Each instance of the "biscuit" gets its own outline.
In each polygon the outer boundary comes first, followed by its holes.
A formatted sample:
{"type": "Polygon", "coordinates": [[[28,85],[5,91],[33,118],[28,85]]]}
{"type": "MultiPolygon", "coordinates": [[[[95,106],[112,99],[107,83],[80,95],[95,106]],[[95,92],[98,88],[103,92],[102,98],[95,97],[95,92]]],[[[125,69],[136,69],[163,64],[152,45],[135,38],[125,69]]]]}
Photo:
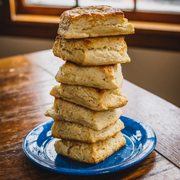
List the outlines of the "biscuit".
{"type": "Polygon", "coordinates": [[[79,141],[89,143],[94,143],[100,140],[104,140],[112,136],[121,130],[124,129],[124,123],[120,120],[117,121],[113,124],[99,131],[91,129],[91,128],[83,126],[79,124],[65,121],[61,121],[55,120],[54,121],[53,125],[51,129],[52,135],[52,137],[56,138],[60,138],[62,139],[79,141]]]}
{"type": "Polygon", "coordinates": [[[118,150],[126,144],[126,141],[121,132],[119,132],[112,137],[111,137],[103,141],[99,141],[95,143],[91,144],[74,141],[64,140],[62,139],[55,142],[54,146],[57,153],[68,157],[74,160],[94,164],[96,164],[104,160],[112,154],[118,150]]]}
{"type": "Polygon", "coordinates": [[[67,101],[83,106],[96,111],[101,111],[108,110],[125,106],[127,103],[128,102],[127,97],[126,95],[122,93],[122,87],[121,87],[117,89],[109,90],[104,90],[93,88],[82,86],[69,85],[65,84],[61,84],[53,87],[50,93],[53,96],[57,98],[61,98],[67,101]]]}
{"type": "Polygon", "coordinates": [[[73,85],[79,85],[101,89],[113,89],[117,88],[121,86],[123,82],[123,77],[121,69],[121,64],[117,63],[119,64],[105,66],[85,67],[79,66],[69,62],[67,62],[61,66],[55,77],[56,81],[61,83],[73,85]]]}
{"type": "Polygon", "coordinates": [[[132,24],[127,22],[129,21],[125,17],[124,19],[124,14],[120,9],[105,5],[104,5],[99,6],[79,7],[63,12],[60,18],[58,33],[62,36],[67,39],[78,38],[97,37],[100,36],[111,36],[118,35],[133,34],[134,32],[134,28],[132,24]]]}
{"type": "Polygon", "coordinates": [[[49,109],[45,112],[45,116],[48,116],[53,118],[54,119],[62,121],[67,121],[77,123],[87,127],[91,128],[95,130],[100,130],[110,125],[115,123],[119,118],[122,114],[122,112],[120,108],[104,111],[94,111],[89,109],[82,106],[77,105],[61,99],[55,99],[53,107],[49,109]]]}
{"type": "Polygon", "coordinates": [[[78,39],[65,39],[59,36],[57,36],[55,42],[53,46],[53,51],[54,55],[63,59],[63,60],[67,60],[75,63],[82,66],[91,66],[108,65],[120,63],[125,63],[130,62],[130,58],[127,53],[127,46],[123,36],[109,37],[94,38],[78,39]]]}

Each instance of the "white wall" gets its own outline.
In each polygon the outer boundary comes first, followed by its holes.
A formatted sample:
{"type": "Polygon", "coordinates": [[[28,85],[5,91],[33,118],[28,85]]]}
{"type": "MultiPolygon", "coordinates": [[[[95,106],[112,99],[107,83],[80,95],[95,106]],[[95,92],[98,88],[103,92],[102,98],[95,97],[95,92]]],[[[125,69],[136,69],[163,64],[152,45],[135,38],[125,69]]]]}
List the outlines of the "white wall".
{"type": "Polygon", "coordinates": [[[54,41],[54,40],[45,39],[31,38],[16,37],[10,36],[0,36],[0,58],[11,56],[28,53],[52,48],[54,41]]]}
{"type": "Polygon", "coordinates": [[[179,107],[180,107],[180,52],[165,51],[161,50],[156,50],[137,48],[129,48],[128,53],[130,55],[131,59],[131,63],[125,64],[123,64],[123,70],[124,78],[145,89],[153,93],[174,104],[179,107]]]}
{"type": "MultiPolygon", "coordinates": [[[[180,52],[178,52],[159,50],[146,49],[140,48],[128,47],[128,53],[131,58],[131,63],[123,64],[122,67],[124,78],[141,87],[155,94],[180,107],[180,52]]],[[[21,54],[33,52],[52,48],[54,40],[45,39],[27,38],[18,37],[0,36],[0,58],[5,57],[21,54]]]]}

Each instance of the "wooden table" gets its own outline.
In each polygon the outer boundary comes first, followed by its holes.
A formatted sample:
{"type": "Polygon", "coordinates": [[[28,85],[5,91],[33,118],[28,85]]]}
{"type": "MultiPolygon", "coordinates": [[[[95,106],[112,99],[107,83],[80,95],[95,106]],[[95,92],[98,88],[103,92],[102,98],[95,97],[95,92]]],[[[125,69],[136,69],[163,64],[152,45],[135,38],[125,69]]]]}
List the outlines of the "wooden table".
{"type": "Polygon", "coordinates": [[[37,166],[26,157],[22,149],[22,144],[24,139],[28,132],[38,125],[51,119],[44,116],[44,112],[53,104],[53,98],[49,94],[52,87],[57,83],[54,78],[54,77],[57,72],[59,67],[63,62],[59,59],[54,57],[51,50],[48,50],[29,54],[0,59],[0,179],[51,179],[95,179],[99,178],[118,179],[139,179],[158,180],[162,179],[171,180],[180,179],[180,109],[177,107],[147,91],[125,80],[124,79],[123,90],[127,95],[129,100],[128,106],[123,107],[123,114],[130,117],[136,118],[144,122],[153,128],[157,136],[157,144],[155,149],[146,159],[134,166],[124,170],[109,174],[94,176],[74,176],[55,173],[48,171],[37,166]]]}

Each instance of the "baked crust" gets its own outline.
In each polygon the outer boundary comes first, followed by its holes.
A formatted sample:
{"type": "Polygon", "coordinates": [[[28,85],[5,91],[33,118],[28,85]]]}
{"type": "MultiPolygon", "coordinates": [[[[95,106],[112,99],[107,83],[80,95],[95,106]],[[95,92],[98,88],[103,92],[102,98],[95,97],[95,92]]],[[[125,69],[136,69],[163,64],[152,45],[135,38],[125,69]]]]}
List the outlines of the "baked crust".
{"type": "Polygon", "coordinates": [[[94,164],[96,164],[104,160],[112,154],[118,150],[126,144],[126,141],[121,132],[118,132],[118,133],[111,137],[103,141],[99,141],[95,143],[91,144],[74,141],[71,141],[62,139],[55,142],[54,146],[57,153],[68,157],[74,160],[94,164]]]}
{"type": "Polygon", "coordinates": [[[101,111],[108,110],[125,106],[127,103],[128,102],[127,97],[126,95],[122,93],[122,87],[116,89],[110,90],[103,90],[89,87],[81,86],[69,85],[65,84],[61,84],[53,87],[50,93],[50,95],[54,96],[56,98],[61,98],[67,101],[83,106],[96,111],[101,111]]]}
{"type": "Polygon", "coordinates": [[[79,7],[64,12],[61,16],[60,19],[58,33],[62,36],[67,39],[80,38],[92,37],[105,36],[121,35],[128,34],[133,34],[134,32],[134,28],[132,24],[128,22],[126,18],[124,18],[124,14],[120,9],[105,5],[104,5],[99,6],[79,7]]]}
{"type": "Polygon", "coordinates": [[[101,140],[104,140],[112,136],[121,130],[124,129],[124,123],[120,120],[117,121],[113,124],[103,129],[98,131],[81,125],[80,124],[64,121],[62,121],[54,120],[54,123],[51,129],[52,135],[52,137],[56,138],[60,138],[62,139],[79,141],[89,143],[94,143],[101,140]]]}
{"type": "Polygon", "coordinates": [[[53,107],[52,107],[45,112],[45,116],[48,116],[53,118],[54,119],[62,121],[65,121],[77,123],[95,130],[101,130],[112,124],[114,124],[119,118],[122,114],[122,112],[120,108],[104,111],[94,111],[79,105],[77,105],[73,103],[71,103],[62,99],[55,99],[53,107]]]}
{"type": "Polygon", "coordinates": [[[85,67],[79,66],[68,61],[60,67],[58,72],[55,77],[56,81],[61,83],[73,85],[79,85],[83,86],[92,87],[100,89],[113,89],[118,88],[122,85],[123,81],[123,76],[121,70],[121,64],[117,63],[119,64],[105,66],[85,67]]]}
{"type": "Polygon", "coordinates": [[[130,62],[130,58],[127,53],[127,46],[125,41],[124,40],[124,36],[102,37],[95,38],[75,39],[65,39],[60,36],[57,36],[55,42],[53,46],[53,52],[55,56],[59,57],[64,60],[67,60],[73,62],[82,66],[89,66],[108,65],[120,63],[126,63],[130,62]]]}

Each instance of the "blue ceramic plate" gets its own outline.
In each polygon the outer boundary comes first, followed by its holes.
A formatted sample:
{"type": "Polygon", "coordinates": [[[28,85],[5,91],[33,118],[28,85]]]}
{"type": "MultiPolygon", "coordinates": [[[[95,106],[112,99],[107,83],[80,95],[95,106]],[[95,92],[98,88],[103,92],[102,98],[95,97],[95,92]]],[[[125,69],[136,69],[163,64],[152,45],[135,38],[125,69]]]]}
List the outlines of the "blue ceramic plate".
{"type": "Polygon", "coordinates": [[[51,135],[51,127],[54,121],[49,121],[45,123],[38,126],[30,132],[25,138],[23,144],[23,149],[27,157],[39,166],[43,168],[48,170],[65,174],[78,175],[93,175],[109,173],[121,170],[129,167],[134,165],[138,163],[144,159],[152,152],[155,147],[156,143],[156,136],[153,130],[149,126],[138,120],[123,116],[122,115],[120,119],[125,123],[125,129],[121,131],[126,139],[126,145],[106,159],[98,164],[94,165],[89,164],[75,161],[61,155],[57,155],[54,149],[54,143],[56,140],[51,135]]]}

